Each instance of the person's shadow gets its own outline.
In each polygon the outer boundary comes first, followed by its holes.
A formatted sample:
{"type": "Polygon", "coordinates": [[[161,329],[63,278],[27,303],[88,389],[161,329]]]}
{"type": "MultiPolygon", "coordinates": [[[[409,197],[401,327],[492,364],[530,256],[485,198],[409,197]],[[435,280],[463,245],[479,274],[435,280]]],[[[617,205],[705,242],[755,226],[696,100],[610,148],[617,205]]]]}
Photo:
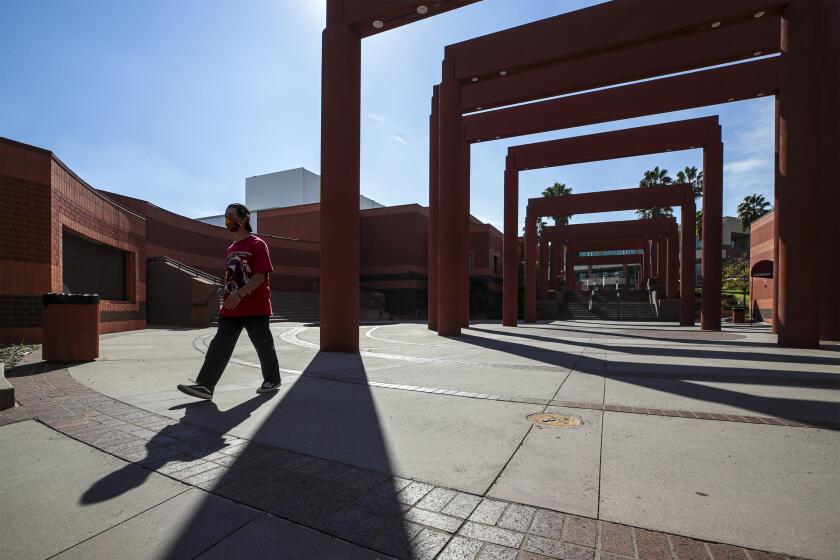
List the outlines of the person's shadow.
{"type": "Polygon", "coordinates": [[[247,419],[256,409],[277,394],[264,392],[226,411],[220,411],[213,401],[202,401],[177,405],[169,410],[185,409],[185,415],[178,423],[168,426],[153,436],[146,445],[148,458],[160,454],[162,458],[147,465],[144,469],[132,462],[97,481],[80,497],[80,503],[87,505],[106,501],[121,495],[143,484],[153,471],[171,461],[190,461],[204,457],[221,450],[227,446],[223,436],[247,419]],[[203,423],[195,421],[212,417],[213,421],[214,431],[198,427],[203,423]],[[184,436],[185,429],[203,432],[193,438],[184,436]],[[167,457],[166,449],[171,449],[175,453],[167,457]]]}

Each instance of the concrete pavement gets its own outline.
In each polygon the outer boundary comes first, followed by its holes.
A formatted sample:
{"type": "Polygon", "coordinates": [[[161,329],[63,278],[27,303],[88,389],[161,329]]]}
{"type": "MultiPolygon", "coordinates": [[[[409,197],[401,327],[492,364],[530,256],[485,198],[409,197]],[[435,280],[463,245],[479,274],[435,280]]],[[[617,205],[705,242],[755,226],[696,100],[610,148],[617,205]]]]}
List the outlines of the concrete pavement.
{"type": "MultiPolygon", "coordinates": [[[[347,536],[311,513],[319,509],[307,494],[307,514],[276,509],[290,491],[270,486],[275,501],[263,503],[230,480],[225,491],[204,481],[191,485],[189,477],[229,467],[232,473],[240,461],[214,459],[227,439],[220,439],[184,469],[184,498],[165,497],[171,508],[211,509],[216,505],[194,506],[196,492],[211,491],[215,501],[228,497],[272,519],[252,518],[231,531],[238,538],[282,521],[277,532],[289,531],[333,554],[329,537],[354,548],[336,554],[388,553],[463,558],[506,554],[530,558],[620,554],[644,559],[650,543],[663,543],[678,559],[698,550],[717,559],[724,544],[813,559],[831,558],[840,547],[836,520],[840,517],[840,483],[835,466],[840,448],[840,353],[835,345],[816,350],[780,350],[767,328],[730,326],[719,334],[655,323],[557,322],[507,328],[494,324],[476,324],[458,339],[440,339],[419,323],[361,327],[361,353],[352,356],[317,353],[318,328],[295,325],[273,325],[284,386],[274,399],[253,398],[260,376],[255,352],[244,336],[212,402],[196,405],[173,387],[197,372],[213,330],[150,330],[103,336],[100,360],[67,368],[74,386],[120,401],[121,423],[146,414],[151,428],[137,426],[133,437],[149,431],[147,445],[132,440],[121,456],[135,462],[178,440],[165,431],[187,426],[268,449],[279,449],[339,465],[394,476],[396,494],[417,493],[417,500],[398,499],[381,505],[402,519],[389,544],[347,536]],[[533,425],[525,417],[542,411],[582,418],[579,428],[553,428],[533,425]],[[561,515],[559,532],[543,535],[532,531],[540,519],[561,515]]],[[[41,395],[34,375],[11,379],[25,395],[41,395]]],[[[116,532],[92,550],[111,550],[126,538],[116,532]]],[[[357,493],[337,500],[335,509],[356,507],[357,493]]],[[[195,524],[172,528],[173,534],[194,534],[195,524]]],[[[156,475],[173,476],[172,465],[154,466],[156,475]]],[[[229,536],[216,548],[216,556],[237,540],[229,536]]],[[[154,526],[154,513],[137,521],[139,527],[154,526]]],[[[99,449],[123,445],[119,438],[104,440],[99,449]]],[[[139,488],[154,484],[151,475],[139,488]]]]}

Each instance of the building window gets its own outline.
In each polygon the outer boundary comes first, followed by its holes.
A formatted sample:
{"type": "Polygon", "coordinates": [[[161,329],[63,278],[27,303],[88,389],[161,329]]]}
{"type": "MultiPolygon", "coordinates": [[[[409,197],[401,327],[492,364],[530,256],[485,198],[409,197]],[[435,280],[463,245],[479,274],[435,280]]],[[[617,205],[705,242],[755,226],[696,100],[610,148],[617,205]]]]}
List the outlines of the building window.
{"type": "Polygon", "coordinates": [[[131,254],[113,247],[90,240],[65,230],[62,236],[62,290],[67,293],[98,294],[104,300],[127,301],[129,292],[127,284],[127,268],[129,268],[131,254]]]}

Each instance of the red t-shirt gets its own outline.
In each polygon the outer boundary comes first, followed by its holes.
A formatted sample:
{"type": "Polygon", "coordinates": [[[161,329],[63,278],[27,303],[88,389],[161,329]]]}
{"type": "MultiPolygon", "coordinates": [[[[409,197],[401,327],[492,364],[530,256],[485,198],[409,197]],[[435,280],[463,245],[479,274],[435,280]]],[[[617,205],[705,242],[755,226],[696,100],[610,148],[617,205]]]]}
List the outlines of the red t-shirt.
{"type": "Polygon", "coordinates": [[[235,242],[228,247],[226,257],[226,265],[224,277],[224,301],[232,291],[244,287],[255,273],[265,273],[265,280],[255,289],[251,293],[244,297],[236,307],[232,309],[221,307],[219,315],[231,317],[272,315],[269,281],[270,275],[273,269],[267,245],[263,240],[253,235],[235,242]]]}

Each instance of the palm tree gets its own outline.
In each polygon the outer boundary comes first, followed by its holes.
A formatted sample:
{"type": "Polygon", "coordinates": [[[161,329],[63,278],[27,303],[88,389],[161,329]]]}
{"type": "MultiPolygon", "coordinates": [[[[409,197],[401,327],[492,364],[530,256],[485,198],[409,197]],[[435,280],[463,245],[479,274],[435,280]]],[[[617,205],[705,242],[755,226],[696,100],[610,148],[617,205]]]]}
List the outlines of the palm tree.
{"type": "Polygon", "coordinates": [[[741,203],[737,206],[737,213],[742,229],[749,230],[752,223],[756,220],[770,211],[770,204],[762,195],[754,194],[745,197],[741,203]]]}
{"type": "MultiPolygon", "coordinates": [[[[542,235],[543,229],[545,227],[548,225],[546,221],[542,218],[539,218],[536,223],[537,229],[537,233],[538,237],[542,235]]],[[[524,225],[523,227],[523,234],[524,236],[526,232],[526,228],[524,225]]]]}
{"type": "MultiPolygon", "coordinates": [[[[673,183],[673,179],[668,175],[667,169],[659,169],[657,165],[653,170],[645,171],[642,179],[639,183],[639,188],[657,187],[666,186],[673,183]]],[[[673,217],[673,209],[670,207],[655,207],[646,209],[638,209],[636,213],[639,219],[647,219],[665,217],[673,217]]]]}
{"type": "MultiPolygon", "coordinates": [[[[542,194],[545,197],[563,196],[572,194],[572,188],[563,183],[555,181],[553,185],[545,189],[542,194]]],[[[562,216],[552,216],[555,226],[562,225],[568,225],[572,215],[566,215],[562,216]]]]}
{"type": "Polygon", "coordinates": [[[703,171],[698,171],[695,166],[685,167],[683,171],[679,171],[676,175],[676,183],[691,184],[695,195],[695,199],[703,196],[704,179],[703,178],[703,171]]]}
{"type": "Polygon", "coordinates": [[[703,213],[702,209],[697,211],[696,210],[695,223],[695,232],[697,240],[702,240],[702,217],[703,213]]]}

